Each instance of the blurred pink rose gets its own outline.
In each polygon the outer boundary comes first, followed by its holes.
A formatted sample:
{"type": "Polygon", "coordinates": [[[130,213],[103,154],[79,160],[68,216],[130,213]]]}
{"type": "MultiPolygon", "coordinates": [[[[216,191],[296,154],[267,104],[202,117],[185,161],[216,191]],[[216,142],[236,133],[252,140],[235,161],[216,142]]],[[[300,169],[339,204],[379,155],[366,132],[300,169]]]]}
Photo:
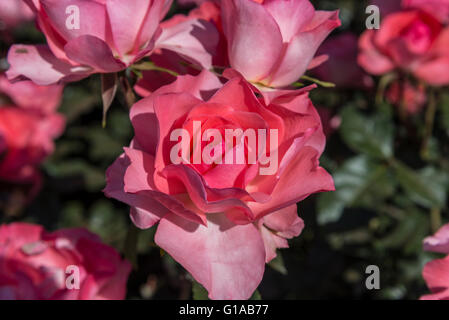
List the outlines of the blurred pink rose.
{"type": "Polygon", "coordinates": [[[11,66],[7,73],[9,80],[18,80],[29,79],[38,84],[43,85],[53,84],[62,81],[76,81],[95,73],[111,73],[123,70],[152,52],[154,48],[171,50],[187,56],[199,64],[208,67],[211,58],[207,55],[201,55],[204,45],[210,42],[213,44],[217,42],[215,28],[205,21],[191,20],[172,28],[162,29],[158,25],[170,7],[172,0],[143,0],[133,1],[111,0],[28,0],[36,12],[39,26],[46,37],[48,45],[13,45],[9,51],[8,60],[11,66]],[[196,56],[205,57],[206,61],[196,61],[196,56]],[[79,24],[75,22],[78,16],[79,24]]]}
{"type": "Polygon", "coordinates": [[[12,102],[4,104],[0,103],[0,136],[3,143],[0,160],[0,179],[18,183],[37,183],[40,179],[38,168],[39,164],[49,155],[53,152],[54,146],[53,140],[63,133],[65,122],[63,117],[55,112],[62,99],[62,86],[41,87],[29,81],[12,84],[2,75],[0,75],[0,93],[12,102]]]}
{"type": "Polygon", "coordinates": [[[41,114],[50,114],[56,112],[56,111],[60,104],[62,99],[63,86],[59,85],[43,86],[36,85],[31,81],[23,81],[16,83],[11,83],[4,75],[0,74],[0,95],[5,95],[9,97],[16,106],[25,109],[33,110],[41,114]]]}
{"type": "Polygon", "coordinates": [[[56,114],[43,117],[38,114],[12,106],[2,106],[0,109],[0,135],[6,147],[1,155],[0,162],[0,180],[5,180],[10,182],[25,183],[34,183],[39,180],[39,175],[38,166],[47,156],[53,152],[54,146],[53,140],[61,134],[64,128],[65,124],[63,117],[56,114]]]}
{"type": "Polygon", "coordinates": [[[357,36],[350,32],[346,32],[336,36],[331,37],[324,42],[317,52],[318,55],[326,55],[330,58],[318,67],[312,70],[312,73],[321,80],[331,82],[342,88],[369,88],[373,87],[374,83],[371,77],[365,73],[363,69],[357,64],[358,42],[357,36]]]}
{"type": "Polygon", "coordinates": [[[406,8],[418,8],[423,10],[434,16],[439,19],[443,23],[449,23],[449,0],[403,0],[402,5],[406,8]]]}
{"type": "Polygon", "coordinates": [[[41,226],[22,223],[13,224],[0,226],[0,300],[83,300],[106,299],[124,299],[126,292],[126,284],[132,266],[126,261],[122,260],[116,250],[102,243],[98,236],[83,229],[65,229],[50,233],[46,232],[41,226]],[[70,275],[77,276],[77,272],[72,267],[78,268],[79,274],[79,282],[68,278],[70,275]],[[79,284],[79,288],[68,287],[67,283],[73,285],[79,284]]]}
{"type": "Polygon", "coordinates": [[[444,28],[438,20],[423,11],[411,10],[391,14],[383,20],[380,30],[368,30],[361,36],[359,44],[360,52],[358,59],[359,64],[368,72],[375,75],[381,75],[397,69],[403,70],[411,73],[418,78],[432,85],[445,85],[449,83],[449,48],[447,44],[449,40],[449,28],[444,28]]]}
{"type": "MultiPolygon", "coordinates": [[[[449,255],[444,258],[434,260],[426,264],[423,270],[423,276],[429,288],[432,293],[421,297],[422,300],[449,300],[449,255]]],[[[424,250],[446,254],[449,254],[449,224],[447,224],[440,229],[435,235],[429,237],[424,240],[424,250]]]]}
{"type": "Polygon", "coordinates": [[[230,65],[248,80],[254,83],[260,83],[266,86],[275,87],[285,87],[298,80],[305,72],[311,63],[319,46],[332,30],[341,25],[338,16],[338,12],[316,11],[311,3],[307,0],[286,0],[282,1],[274,0],[257,1],[249,0],[221,0],[223,30],[227,38],[230,65]]]}
{"type": "Polygon", "coordinates": [[[15,0],[0,0],[0,30],[13,28],[20,24],[20,23],[32,20],[35,17],[32,11],[23,1],[15,0]]]}
{"type": "Polygon", "coordinates": [[[386,94],[386,97],[389,102],[399,107],[402,105],[409,114],[415,114],[421,111],[427,102],[427,97],[425,89],[422,85],[412,85],[409,81],[405,81],[400,83],[395,81],[389,88],[386,94]]]}
{"type": "MultiPolygon", "coordinates": [[[[209,292],[209,296],[214,299],[248,299],[262,279],[265,262],[273,258],[275,247],[286,247],[286,239],[299,235],[303,225],[296,213],[296,203],[317,192],[334,190],[332,177],[320,166],[318,160],[325,146],[325,139],[318,114],[308,97],[308,88],[302,90],[277,92],[264,95],[240,77],[233,78],[223,85],[216,76],[206,70],[197,76],[181,76],[173,83],[161,88],[131,107],[131,119],[135,132],[135,136],[129,148],[124,148],[125,152],[107,171],[106,195],[131,205],[131,218],[139,228],[148,228],[159,223],[155,238],[156,243],[189,271],[209,292]],[[278,162],[271,175],[262,175],[259,170],[268,168],[259,157],[256,162],[244,164],[219,162],[225,156],[223,152],[213,150],[214,163],[208,164],[204,160],[196,164],[194,159],[174,165],[172,151],[177,142],[170,140],[174,130],[183,128],[191,135],[204,135],[207,129],[215,129],[222,134],[225,129],[239,129],[270,130],[266,137],[269,156],[277,156],[278,162]],[[270,129],[278,131],[278,143],[272,142],[273,133],[270,129]],[[199,121],[202,125],[198,132],[194,124],[199,121]]],[[[246,155],[250,153],[249,147],[238,138],[236,145],[226,153],[233,160],[239,150],[246,155]]],[[[193,142],[189,145],[204,155],[206,142],[201,145],[193,142]]],[[[219,139],[218,149],[223,151],[224,145],[219,139]]]]}

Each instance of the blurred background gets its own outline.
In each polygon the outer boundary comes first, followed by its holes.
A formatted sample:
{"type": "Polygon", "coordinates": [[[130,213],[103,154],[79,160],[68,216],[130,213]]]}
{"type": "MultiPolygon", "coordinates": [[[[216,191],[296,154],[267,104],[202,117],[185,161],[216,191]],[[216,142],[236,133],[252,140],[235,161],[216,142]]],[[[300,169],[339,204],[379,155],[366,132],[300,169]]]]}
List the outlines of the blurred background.
{"type": "MultiPolygon", "coordinates": [[[[299,205],[298,211],[306,226],[300,237],[290,241],[290,248],[281,250],[279,255],[267,268],[259,293],[263,299],[415,299],[428,291],[421,275],[423,265],[436,256],[422,251],[422,240],[448,221],[447,196],[449,184],[449,90],[445,88],[429,89],[419,97],[413,96],[404,111],[397,106],[394,85],[387,84],[388,79],[368,76],[357,65],[357,40],[365,28],[367,2],[358,0],[314,0],[314,7],[325,10],[340,9],[341,26],[319,50],[330,55],[329,64],[309,73],[314,77],[337,84],[336,88],[318,88],[312,92],[312,100],[322,116],[328,138],[327,147],[321,164],[333,174],[337,192],[311,196],[299,205]],[[365,268],[376,264],[380,269],[381,290],[367,290],[365,268]]],[[[41,190],[31,203],[22,202],[26,190],[21,186],[0,181],[0,223],[24,221],[42,224],[49,230],[71,227],[85,227],[101,236],[104,241],[122,252],[139,266],[131,275],[128,285],[128,299],[186,299],[192,297],[192,283],[183,268],[156,247],[152,239],[154,230],[138,231],[128,217],[129,207],[103,195],[106,168],[122,153],[122,147],[129,143],[133,135],[124,98],[120,94],[110,109],[106,128],[102,129],[102,108],[99,76],[93,76],[85,80],[65,86],[61,112],[66,117],[67,125],[65,132],[56,142],[55,152],[42,164],[43,183],[41,190]]],[[[5,56],[12,42],[28,44],[44,43],[45,39],[30,21],[10,31],[0,31],[0,67],[6,68],[5,56]]],[[[169,15],[188,12],[190,7],[180,7],[175,3],[169,15]]],[[[194,287],[194,295],[202,294],[194,287]]]]}

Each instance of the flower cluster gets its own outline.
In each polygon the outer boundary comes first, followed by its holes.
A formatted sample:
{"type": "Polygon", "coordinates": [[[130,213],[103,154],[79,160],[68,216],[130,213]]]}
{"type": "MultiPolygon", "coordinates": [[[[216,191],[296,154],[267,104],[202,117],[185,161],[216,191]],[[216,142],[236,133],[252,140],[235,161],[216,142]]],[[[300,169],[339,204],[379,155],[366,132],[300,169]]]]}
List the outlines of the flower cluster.
{"type": "MultiPolygon", "coordinates": [[[[318,48],[328,35],[340,25],[337,11],[319,11],[307,0],[226,0],[202,3],[187,15],[176,15],[164,21],[172,4],[172,0],[27,0],[48,43],[44,45],[15,44],[10,48],[7,59],[10,66],[6,73],[12,84],[1,78],[3,90],[19,108],[6,106],[0,109],[1,148],[7,149],[0,166],[0,178],[25,179],[33,175],[35,166],[51,151],[53,138],[62,132],[62,122],[55,115],[63,84],[79,81],[93,74],[102,74],[104,99],[106,112],[120,84],[135,80],[135,91],[144,98],[130,106],[130,117],[134,130],[134,138],[106,173],[105,195],[130,205],[131,222],[143,230],[157,225],[155,242],[185,268],[208,292],[211,299],[249,299],[262,280],[266,263],[275,258],[277,249],[288,247],[287,240],[299,235],[304,227],[302,219],[298,217],[296,204],[314,193],[334,190],[333,178],[318,163],[326,142],[320,117],[308,95],[315,85],[297,89],[299,81],[306,71],[318,66],[327,59],[326,54],[317,55],[318,48]]],[[[0,267],[5,269],[0,280],[0,295],[13,298],[55,298],[60,299],[123,298],[126,279],[130,270],[128,263],[122,262],[117,253],[81,229],[47,234],[38,226],[11,225],[0,228],[0,267]],[[61,287],[61,273],[68,264],[81,266],[81,289],[75,293],[61,287]],[[23,270],[24,279],[18,279],[18,269],[23,270]]]]}

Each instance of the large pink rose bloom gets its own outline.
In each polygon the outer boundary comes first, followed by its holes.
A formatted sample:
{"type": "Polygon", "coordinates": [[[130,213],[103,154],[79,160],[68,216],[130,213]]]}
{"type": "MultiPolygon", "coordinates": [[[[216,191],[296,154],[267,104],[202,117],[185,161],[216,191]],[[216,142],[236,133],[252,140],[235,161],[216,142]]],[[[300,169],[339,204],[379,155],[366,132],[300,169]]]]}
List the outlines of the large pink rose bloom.
{"type": "Polygon", "coordinates": [[[198,64],[207,68],[211,65],[209,55],[196,62],[195,57],[217,41],[215,28],[207,21],[191,20],[173,28],[161,29],[159,24],[170,8],[172,0],[136,0],[132,1],[114,0],[27,0],[37,14],[38,25],[46,37],[48,45],[13,45],[9,51],[8,60],[11,66],[7,73],[9,80],[29,79],[40,85],[46,85],[64,81],[76,81],[95,73],[114,73],[125,69],[149,54],[156,48],[172,50],[190,58],[198,64]]]}
{"type": "Polygon", "coordinates": [[[275,87],[282,87],[287,86],[298,80],[305,72],[311,63],[319,46],[332,30],[341,25],[337,12],[315,11],[313,5],[307,0],[267,0],[263,1],[243,0],[221,0],[223,30],[228,42],[228,50],[230,65],[248,80],[254,83],[260,83],[266,86],[275,87]]]}
{"type": "Polygon", "coordinates": [[[9,29],[14,27],[23,22],[32,20],[34,16],[32,11],[23,1],[15,0],[0,0],[0,31],[3,29],[9,29]]]}
{"type": "Polygon", "coordinates": [[[429,237],[424,240],[424,250],[429,251],[446,254],[448,254],[445,258],[434,260],[426,264],[423,270],[423,276],[429,288],[432,293],[421,297],[422,300],[449,300],[449,224],[447,224],[440,229],[435,235],[429,237]]]}
{"type": "Polygon", "coordinates": [[[0,137],[3,142],[3,150],[0,149],[0,180],[18,183],[38,183],[40,179],[38,167],[43,160],[53,152],[54,146],[53,140],[62,134],[66,123],[63,117],[55,112],[62,99],[63,87],[55,85],[46,87],[38,86],[29,81],[12,84],[2,75],[0,75],[0,137]],[[1,96],[5,97],[5,102],[1,101],[1,96]]]}
{"type": "Polygon", "coordinates": [[[42,300],[46,299],[59,300],[124,299],[126,292],[126,285],[131,266],[128,262],[123,260],[115,249],[102,243],[99,237],[83,229],[65,229],[50,233],[46,232],[41,226],[22,223],[13,224],[0,226],[0,300],[42,300]],[[79,275],[78,282],[71,277],[79,275]],[[74,271],[75,266],[78,270],[74,271]]]}
{"type": "Polygon", "coordinates": [[[412,73],[416,77],[432,85],[445,85],[449,83],[449,48],[447,44],[449,40],[449,28],[444,28],[437,19],[423,11],[417,10],[410,10],[391,14],[384,19],[379,30],[368,30],[361,36],[359,44],[360,52],[358,59],[359,64],[368,72],[375,75],[381,75],[397,69],[412,73]]]}
{"type": "Polygon", "coordinates": [[[402,5],[407,8],[419,8],[426,11],[431,14],[438,18],[442,23],[449,23],[449,0],[403,0],[402,5]]]}
{"type": "Polygon", "coordinates": [[[333,190],[333,178],[318,164],[325,145],[325,140],[319,116],[308,97],[308,89],[271,93],[263,95],[241,77],[234,77],[223,85],[216,76],[206,70],[197,76],[181,76],[172,84],[163,87],[131,107],[131,120],[136,134],[132,143],[107,171],[106,195],[131,205],[131,218],[139,228],[148,228],[159,223],[155,237],[156,243],[189,271],[209,292],[211,299],[248,299],[262,280],[265,262],[274,258],[276,248],[287,247],[287,240],[300,234],[304,222],[297,216],[296,203],[317,192],[333,190]],[[226,149],[221,140],[217,140],[218,149],[206,151],[207,142],[199,144],[189,140],[188,145],[201,154],[211,155],[215,162],[210,164],[206,161],[195,162],[195,152],[184,154],[187,161],[175,163],[171,154],[178,142],[171,139],[174,130],[183,128],[191,137],[200,135],[211,143],[216,137],[207,139],[206,129],[213,129],[221,134],[227,129],[261,130],[267,133],[266,140],[260,139],[259,146],[265,142],[267,154],[275,156],[279,163],[269,174],[261,172],[269,166],[260,156],[253,162],[225,161],[227,155],[232,161],[240,150],[245,156],[249,154],[247,139],[237,139],[232,148],[226,149]],[[272,140],[273,134],[278,131],[278,141],[272,140]],[[201,128],[195,126],[200,121],[201,128]]]}

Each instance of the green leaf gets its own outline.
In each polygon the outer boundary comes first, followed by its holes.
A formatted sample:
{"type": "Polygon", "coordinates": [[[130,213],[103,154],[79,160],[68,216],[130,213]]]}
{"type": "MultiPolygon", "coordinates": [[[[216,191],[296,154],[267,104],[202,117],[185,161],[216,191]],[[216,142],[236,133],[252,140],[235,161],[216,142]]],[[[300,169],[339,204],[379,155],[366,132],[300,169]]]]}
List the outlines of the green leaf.
{"type": "Polygon", "coordinates": [[[192,288],[193,300],[208,300],[208,293],[206,289],[200,284],[194,280],[192,282],[192,288]]]}
{"type": "Polygon", "coordinates": [[[262,298],[260,293],[257,289],[253,294],[249,300],[262,300],[262,298]]]}
{"type": "Polygon", "coordinates": [[[447,135],[449,136],[449,94],[442,94],[441,97],[439,104],[439,107],[441,111],[441,117],[439,117],[441,127],[445,130],[447,135]]]}
{"type": "Polygon", "coordinates": [[[98,168],[91,165],[85,161],[81,159],[74,159],[61,161],[58,159],[52,159],[44,163],[44,167],[49,175],[55,178],[66,179],[80,176],[84,182],[83,184],[88,191],[98,191],[103,188],[105,183],[104,178],[104,171],[98,168]]]}
{"type": "Polygon", "coordinates": [[[137,269],[138,265],[137,264],[137,252],[138,234],[140,230],[133,224],[130,224],[128,228],[128,232],[126,236],[125,244],[124,249],[125,258],[133,265],[134,269],[137,269]]]}
{"type": "Polygon", "coordinates": [[[364,116],[353,107],[347,107],[341,112],[342,122],[340,132],[343,140],[350,148],[356,152],[363,153],[375,158],[386,159],[393,157],[393,149],[394,129],[393,122],[387,114],[380,113],[370,117],[364,116]]]}
{"type": "Polygon", "coordinates": [[[283,260],[281,253],[278,250],[277,255],[277,256],[268,263],[269,266],[280,273],[284,275],[288,275],[286,274],[288,273],[283,260]]]}
{"type": "Polygon", "coordinates": [[[384,238],[376,242],[376,246],[380,249],[391,248],[399,248],[403,249],[405,253],[412,253],[420,250],[422,246],[422,239],[427,235],[429,228],[429,220],[426,214],[416,208],[407,208],[407,216],[397,224],[393,231],[384,238]]]}
{"type": "Polygon", "coordinates": [[[433,168],[426,168],[420,171],[416,172],[405,165],[395,160],[394,165],[397,178],[402,187],[412,200],[421,205],[430,208],[441,208],[445,207],[446,201],[446,191],[448,183],[448,175],[444,172],[440,172],[433,168]]]}
{"type": "Polygon", "coordinates": [[[333,173],[336,191],[322,194],[319,196],[317,205],[318,211],[318,223],[322,225],[325,224],[338,221],[345,207],[373,207],[379,204],[379,202],[393,194],[395,189],[395,184],[391,177],[390,171],[386,165],[380,163],[374,159],[362,155],[351,159],[345,162],[340,169],[333,173]]]}
{"type": "Polygon", "coordinates": [[[317,207],[318,213],[317,220],[319,225],[323,225],[335,222],[339,220],[342,214],[345,207],[345,201],[339,198],[338,192],[327,192],[319,195],[317,203],[317,207]]]}

